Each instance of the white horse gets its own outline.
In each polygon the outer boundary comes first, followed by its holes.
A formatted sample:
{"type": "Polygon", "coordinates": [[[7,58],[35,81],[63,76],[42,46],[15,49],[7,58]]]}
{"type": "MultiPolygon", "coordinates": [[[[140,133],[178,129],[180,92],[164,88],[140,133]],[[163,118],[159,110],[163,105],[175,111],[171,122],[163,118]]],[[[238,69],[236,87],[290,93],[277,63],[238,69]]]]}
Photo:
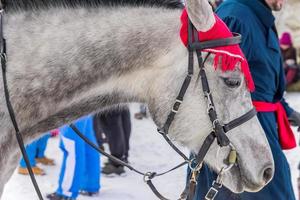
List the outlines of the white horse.
{"type": "MultiPolygon", "coordinates": [[[[75,7],[67,3],[72,1],[56,0],[50,1],[28,0],[8,1],[7,11],[4,15],[4,34],[7,45],[7,70],[8,88],[18,124],[25,141],[28,142],[43,133],[67,123],[89,113],[97,111],[101,108],[118,104],[137,101],[147,103],[151,114],[158,127],[162,126],[170,111],[187,72],[188,51],[181,42],[179,36],[181,9],[170,9],[163,5],[171,5],[175,0],[152,1],[151,7],[146,1],[138,6],[127,5],[104,5],[103,1],[93,8],[83,5],[75,7]],[[158,6],[154,6],[156,2],[161,2],[158,6]]],[[[224,177],[224,185],[234,192],[257,191],[270,181],[273,175],[266,175],[266,171],[273,173],[274,167],[272,155],[264,133],[256,117],[226,134],[238,151],[238,165],[234,166],[224,177]]],[[[196,153],[212,128],[206,109],[206,103],[197,77],[193,77],[182,104],[169,130],[170,137],[196,153]]],[[[212,67],[214,55],[210,55],[207,62],[206,71],[219,118],[224,124],[244,114],[253,107],[241,70],[223,72],[212,67]],[[224,78],[238,80],[242,84],[228,85],[224,78]]],[[[14,130],[5,102],[3,84],[0,84],[0,195],[17,164],[19,156],[14,130]]],[[[187,0],[186,5],[190,19],[199,31],[207,31],[214,22],[213,14],[207,0],[187,0]]],[[[228,157],[229,148],[223,148],[216,159],[217,146],[214,142],[204,161],[214,170],[218,172],[224,164],[224,159],[228,157]]],[[[196,64],[194,68],[196,74],[200,71],[196,64]]]]}

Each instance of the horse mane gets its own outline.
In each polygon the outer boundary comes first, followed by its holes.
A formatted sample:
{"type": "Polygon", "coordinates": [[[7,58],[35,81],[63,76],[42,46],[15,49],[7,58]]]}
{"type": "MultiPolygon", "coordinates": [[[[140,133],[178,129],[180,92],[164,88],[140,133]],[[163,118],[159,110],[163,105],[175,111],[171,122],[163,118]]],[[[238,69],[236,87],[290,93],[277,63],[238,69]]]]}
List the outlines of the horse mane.
{"type": "Polygon", "coordinates": [[[30,11],[34,11],[43,9],[47,9],[59,7],[68,8],[74,8],[83,7],[92,8],[102,6],[139,6],[158,7],[171,8],[169,9],[183,8],[183,4],[181,0],[1,0],[7,12],[30,11]]]}

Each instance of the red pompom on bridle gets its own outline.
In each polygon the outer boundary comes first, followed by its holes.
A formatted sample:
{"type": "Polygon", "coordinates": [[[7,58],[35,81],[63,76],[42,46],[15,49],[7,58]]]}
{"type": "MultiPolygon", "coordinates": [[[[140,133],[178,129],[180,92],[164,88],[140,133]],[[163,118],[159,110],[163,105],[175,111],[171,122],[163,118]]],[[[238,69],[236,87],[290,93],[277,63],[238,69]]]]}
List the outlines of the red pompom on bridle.
{"type": "MultiPolygon", "coordinates": [[[[202,51],[209,52],[215,54],[214,63],[214,68],[220,67],[223,71],[234,70],[239,62],[241,63],[240,69],[244,75],[249,91],[254,91],[255,87],[254,84],[247,61],[242,51],[238,45],[231,45],[229,46],[223,46],[206,49],[202,51]],[[219,63],[221,59],[221,65],[219,63]]],[[[215,23],[211,29],[205,32],[198,31],[198,36],[201,42],[211,40],[227,38],[233,37],[233,35],[229,29],[223,21],[216,15],[214,15],[215,19],[215,23]]],[[[181,16],[181,21],[182,25],[180,31],[180,35],[182,42],[186,47],[188,43],[188,15],[186,9],[184,9],[181,16]]]]}

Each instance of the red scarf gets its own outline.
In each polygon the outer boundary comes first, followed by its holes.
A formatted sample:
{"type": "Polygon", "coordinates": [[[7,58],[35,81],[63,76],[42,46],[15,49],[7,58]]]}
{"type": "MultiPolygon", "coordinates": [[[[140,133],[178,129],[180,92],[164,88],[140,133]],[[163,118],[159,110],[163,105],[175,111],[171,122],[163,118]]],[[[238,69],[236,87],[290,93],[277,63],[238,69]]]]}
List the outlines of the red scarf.
{"type": "MultiPolygon", "coordinates": [[[[230,70],[234,70],[237,63],[240,62],[241,64],[241,70],[244,74],[247,85],[250,91],[254,91],[254,85],[247,61],[239,46],[240,45],[232,45],[228,46],[225,46],[212,48],[203,50],[203,51],[210,52],[215,54],[214,63],[214,67],[216,68],[219,66],[224,71],[230,70]],[[221,56],[221,65],[217,65],[221,56]]],[[[216,22],[212,28],[206,32],[198,32],[199,37],[201,41],[204,41],[225,38],[232,37],[232,34],[224,22],[216,15],[215,16],[216,22]]],[[[188,17],[186,9],[184,9],[181,16],[181,20],[182,26],[180,31],[180,35],[181,39],[186,47],[188,43],[188,17]]]]}
{"type": "Polygon", "coordinates": [[[253,104],[258,112],[275,112],[277,117],[278,130],[278,134],[279,140],[281,146],[283,150],[291,149],[295,147],[296,147],[296,141],[293,133],[290,127],[289,121],[285,111],[284,108],[280,102],[274,103],[265,102],[257,101],[253,101],[253,104]]]}

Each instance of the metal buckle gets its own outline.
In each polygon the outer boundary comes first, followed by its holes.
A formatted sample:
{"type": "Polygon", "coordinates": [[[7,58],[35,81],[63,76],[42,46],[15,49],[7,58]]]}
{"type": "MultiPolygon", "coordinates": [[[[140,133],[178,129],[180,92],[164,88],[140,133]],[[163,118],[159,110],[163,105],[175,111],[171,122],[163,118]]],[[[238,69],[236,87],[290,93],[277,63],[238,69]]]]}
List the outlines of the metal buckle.
{"type": "Polygon", "coordinates": [[[155,173],[150,172],[146,172],[148,173],[145,173],[143,177],[143,181],[147,183],[148,181],[152,179],[155,175],[155,173]]]}
{"type": "Polygon", "coordinates": [[[205,200],[213,200],[217,195],[219,191],[217,190],[220,189],[222,187],[222,183],[218,183],[218,177],[216,181],[213,181],[212,185],[209,190],[205,196],[205,200]]]}
{"type": "Polygon", "coordinates": [[[215,110],[215,108],[212,103],[211,96],[210,98],[211,92],[207,93],[209,92],[204,92],[204,97],[206,98],[207,102],[207,113],[208,115],[210,110],[215,110]]]}
{"type": "Polygon", "coordinates": [[[205,197],[205,200],[213,200],[217,195],[218,194],[218,190],[212,187],[211,187],[205,197]]]}
{"type": "Polygon", "coordinates": [[[179,109],[179,107],[182,103],[184,101],[176,99],[175,103],[174,103],[171,111],[175,113],[177,113],[179,109]],[[176,105],[176,109],[175,107],[176,105]]]}
{"type": "Polygon", "coordinates": [[[163,134],[161,135],[165,135],[165,132],[163,128],[157,128],[158,133],[163,134]]]}
{"type": "Polygon", "coordinates": [[[209,92],[209,93],[205,91],[204,94],[204,95],[207,100],[208,105],[212,105],[212,101],[210,95],[211,97],[211,92],[209,92]]]}
{"type": "Polygon", "coordinates": [[[221,188],[223,184],[223,180],[221,179],[223,179],[223,175],[225,171],[223,170],[226,168],[223,167],[220,171],[215,182],[214,180],[212,185],[215,186],[213,185],[218,184],[218,188],[221,188]]]}
{"type": "Polygon", "coordinates": [[[216,127],[216,123],[220,123],[218,119],[216,119],[212,122],[213,128],[214,130],[216,127]]]}
{"type": "Polygon", "coordinates": [[[0,52],[0,58],[4,60],[3,61],[7,62],[5,61],[7,61],[7,57],[6,53],[2,52],[1,54],[0,52]]]}
{"type": "Polygon", "coordinates": [[[196,171],[200,171],[201,167],[202,169],[203,163],[204,162],[199,163],[194,167],[192,166],[193,162],[197,159],[194,158],[193,159],[188,161],[188,164],[189,168],[192,172],[196,171]]]}
{"type": "Polygon", "coordinates": [[[222,168],[219,173],[217,179],[214,181],[213,181],[212,185],[209,190],[205,196],[205,200],[213,200],[217,195],[219,191],[217,190],[219,189],[223,186],[222,181],[224,170],[224,168],[222,168]]]}
{"type": "Polygon", "coordinates": [[[210,105],[209,105],[207,109],[207,113],[208,115],[210,110],[215,110],[214,106],[210,105]]]}

